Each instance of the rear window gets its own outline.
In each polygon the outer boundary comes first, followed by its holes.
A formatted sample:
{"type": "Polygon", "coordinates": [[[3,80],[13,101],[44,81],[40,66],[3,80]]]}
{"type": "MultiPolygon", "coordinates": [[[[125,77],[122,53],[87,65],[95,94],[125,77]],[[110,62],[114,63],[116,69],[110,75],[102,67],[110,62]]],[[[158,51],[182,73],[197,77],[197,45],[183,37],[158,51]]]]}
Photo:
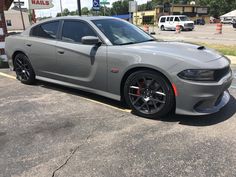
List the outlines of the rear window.
{"type": "Polygon", "coordinates": [[[50,39],[56,39],[57,31],[58,31],[59,21],[53,21],[55,22],[50,22],[39,25],[35,27],[31,30],[31,36],[38,37],[40,37],[50,39]]]}
{"type": "Polygon", "coordinates": [[[165,22],[166,18],[167,17],[162,17],[160,21],[161,22],[165,22]]]}

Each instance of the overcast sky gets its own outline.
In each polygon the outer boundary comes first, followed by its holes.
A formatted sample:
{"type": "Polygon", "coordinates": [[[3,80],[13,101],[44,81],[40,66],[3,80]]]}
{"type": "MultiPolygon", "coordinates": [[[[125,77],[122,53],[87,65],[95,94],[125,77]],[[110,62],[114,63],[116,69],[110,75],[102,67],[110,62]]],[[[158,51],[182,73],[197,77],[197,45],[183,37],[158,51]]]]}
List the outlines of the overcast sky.
{"type": "MultiPolygon", "coordinates": [[[[60,12],[60,0],[53,0],[54,7],[52,9],[46,10],[36,10],[36,15],[37,17],[42,16],[40,17],[47,16],[56,16],[57,13],[60,12]]],[[[62,3],[63,9],[66,8],[67,8],[71,11],[76,10],[77,8],[77,0],[62,0],[62,3]]],[[[92,5],[93,0],[81,0],[81,6],[84,7],[88,7],[89,9],[93,6],[92,5]]],[[[138,2],[138,4],[146,3],[148,1],[146,0],[137,0],[138,2]]],[[[28,8],[28,0],[20,0],[25,2],[25,6],[23,6],[28,8]]],[[[117,0],[108,0],[111,4],[116,1],[119,1],[117,0]]]]}

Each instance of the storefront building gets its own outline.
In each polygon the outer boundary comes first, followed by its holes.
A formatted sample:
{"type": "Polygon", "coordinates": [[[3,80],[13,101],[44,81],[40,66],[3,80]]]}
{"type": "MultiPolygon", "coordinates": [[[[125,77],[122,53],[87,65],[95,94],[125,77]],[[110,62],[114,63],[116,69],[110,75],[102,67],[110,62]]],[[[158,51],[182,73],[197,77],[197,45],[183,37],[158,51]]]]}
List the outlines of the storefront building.
{"type": "Polygon", "coordinates": [[[189,5],[177,4],[173,4],[175,5],[168,7],[170,8],[164,8],[164,6],[157,6],[154,10],[148,11],[140,11],[136,13],[133,14],[133,23],[139,25],[149,24],[153,24],[155,25],[157,24],[160,17],[164,15],[186,15],[193,21],[200,18],[205,20],[206,23],[209,23],[210,19],[209,12],[209,8],[196,5],[189,5]]]}
{"type": "Polygon", "coordinates": [[[7,30],[6,23],[5,19],[4,10],[8,10],[11,5],[13,1],[14,0],[0,0],[1,1],[0,4],[0,60],[6,61],[7,59],[6,57],[4,47],[5,49],[5,38],[7,34],[7,30]]]}

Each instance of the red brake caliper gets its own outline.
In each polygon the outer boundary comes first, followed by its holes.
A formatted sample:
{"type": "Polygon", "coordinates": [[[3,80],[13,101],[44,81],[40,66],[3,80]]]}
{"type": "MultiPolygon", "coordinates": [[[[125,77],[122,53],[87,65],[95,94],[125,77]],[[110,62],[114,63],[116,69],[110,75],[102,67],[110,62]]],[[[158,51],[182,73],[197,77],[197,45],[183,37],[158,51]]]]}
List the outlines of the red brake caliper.
{"type": "Polygon", "coordinates": [[[141,94],[141,88],[144,87],[144,82],[140,82],[140,85],[139,90],[138,88],[136,93],[139,97],[141,94]]]}
{"type": "Polygon", "coordinates": [[[140,88],[136,90],[138,91],[136,93],[139,97],[141,95],[140,88]]]}

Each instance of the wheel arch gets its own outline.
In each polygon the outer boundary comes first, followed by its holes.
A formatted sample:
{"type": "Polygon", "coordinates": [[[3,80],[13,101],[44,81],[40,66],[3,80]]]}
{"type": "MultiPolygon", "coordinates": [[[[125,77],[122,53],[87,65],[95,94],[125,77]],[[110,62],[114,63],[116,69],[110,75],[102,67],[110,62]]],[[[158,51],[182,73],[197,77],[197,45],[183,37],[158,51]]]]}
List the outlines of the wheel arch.
{"type": "Polygon", "coordinates": [[[160,29],[166,30],[165,29],[165,27],[163,23],[160,27],[160,29]],[[162,29],[162,27],[163,27],[163,28],[162,29]]]}
{"type": "MultiPolygon", "coordinates": [[[[153,71],[158,73],[165,78],[166,81],[170,84],[173,91],[173,94],[175,89],[174,87],[173,89],[173,85],[169,76],[166,75],[168,74],[164,74],[162,70],[161,72],[160,70],[155,68],[142,66],[137,66],[139,67],[134,67],[127,70],[124,74],[121,81],[120,87],[120,91],[121,101],[124,102],[124,88],[125,82],[130,75],[135,72],[144,70],[148,70],[153,71]]],[[[176,95],[174,94],[174,109],[177,109],[175,108],[176,106],[176,95]]]]}
{"type": "MultiPolygon", "coordinates": [[[[24,54],[27,58],[29,58],[27,54],[25,54],[27,53],[22,50],[15,50],[17,51],[13,52],[12,57],[11,56],[12,60],[13,70],[15,70],[15,68],[14,64],[16,55],[22,53],[20,54],[24,54]]],[[[32,67],[32,64],[30,60],[29,61],[32,67]]]]}
{"type": "Polygon", "coordinates": [[[24,51],[20,50],[16,50],[12,55],[11,59],[12,58],[13,69],[15,69],[14,62],[16,55],[21,53],[22,54],[23,54],[28,57],[24,51]]]}

